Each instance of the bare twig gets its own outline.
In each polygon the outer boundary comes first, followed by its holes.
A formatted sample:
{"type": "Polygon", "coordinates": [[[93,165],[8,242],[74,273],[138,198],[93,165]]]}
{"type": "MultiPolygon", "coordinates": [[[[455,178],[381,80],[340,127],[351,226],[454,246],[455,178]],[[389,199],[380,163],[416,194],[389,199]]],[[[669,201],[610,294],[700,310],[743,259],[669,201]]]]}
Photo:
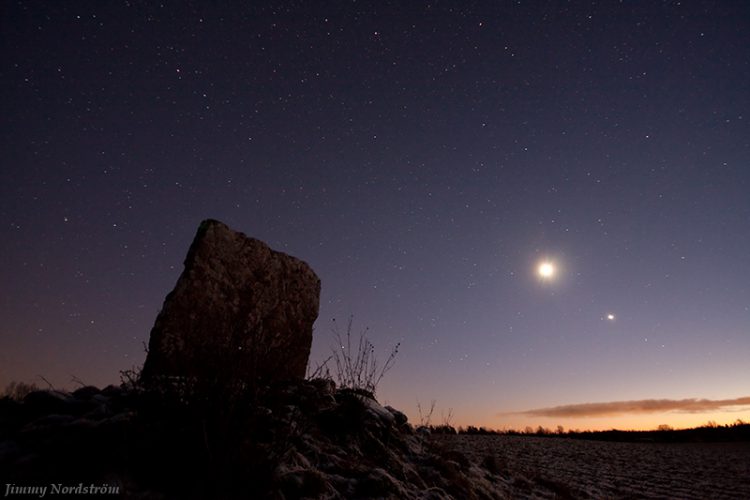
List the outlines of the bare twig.
{"type": "Polygon", "coordinates": [[[318,364],[314,370],[308,374],[307,379],[324,378],[331,379],[330,371],[328,367],[328,363],[332,360],[334,356],[332,355],[327,358],[320,364],[318,364]]]}
{"type": "Polygon", "coordinates": [[[54,386],[43,376],[41,375],[37,375],[38,377],[48,385],[48,390],[55,390],[54,386]]]}
{"type": "Polygon", "coordinates": [[[423,412],[422,407],[418,399],[417,400],[417,405],[420,421],[420,427],[430,427],[431,423],[432,416],[436,405],[436,400],[434,399],[431,400],[430,407],[428,412],[423,412]]]}
{"type": "Polygon", "coordinates": [[[441,410],[442,424],[443,426],[447,427],[451,427],[451,423],[453,419],[453,408],[449,408],[446,416],[441,410]]]}

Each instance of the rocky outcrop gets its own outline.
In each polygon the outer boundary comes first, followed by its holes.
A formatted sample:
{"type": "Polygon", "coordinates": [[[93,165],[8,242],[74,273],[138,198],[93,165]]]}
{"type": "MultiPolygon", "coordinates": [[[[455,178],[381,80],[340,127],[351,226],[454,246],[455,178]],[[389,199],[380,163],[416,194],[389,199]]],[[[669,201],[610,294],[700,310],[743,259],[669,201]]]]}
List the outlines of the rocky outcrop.
{"type": "Polygon", "coordinates": [[[4,484],[35,484],[90,485],[117,493],[102,497],[149,500],[221,498],[318,499],[349,499],[368,498],[430,500],[513,498],[504,472],[490,473],[487,468],[467,459],[463,454],[431,444],[431,437],[415,433],[402,412],[381,405],[368,392],[338,387],[329,379],[287,381],[275,384],[250,404],[236,406],[236,421],[212,428],[210,415],[192,413],[190,402],[161,399],[137,386],[84,387],[72,393],[60,391],[34,391],[21,400],[0,397],[0,477],[4,484]]]}
{"type": "Polygon", "coordinates": [[[164,376],[180,376],[217,379],[225,383],[228,379],[249,381],[294,379],[304,377],[311,346],[313,324],[318,315],[320,280],[306,263],[294,257],[273,250],[264,243],[232,230],[222,223],[214,220],[205,220],[200,226],[185,260],[184,269],[173,291],[167,296],[150,335],[149,350],[142,374],[145,381],[164,376]]]}
{"type": "Polygon", "coordinates": [[[112,478],[111,472],[129,444],[127,438],[133,423],[134,413],[131,406],[133,395],[119,387],[109,386],[102,390],[87,385],[71,393],[60,391],[32,391],[21,400],[6,398],[0,399],[0,476],[4,483],[17,483],[48,484],[52,482],[66,482],[72,478],[99,486],[105,482],[115,488],[119,488],[123,482],[118,478],[112,478]]]}

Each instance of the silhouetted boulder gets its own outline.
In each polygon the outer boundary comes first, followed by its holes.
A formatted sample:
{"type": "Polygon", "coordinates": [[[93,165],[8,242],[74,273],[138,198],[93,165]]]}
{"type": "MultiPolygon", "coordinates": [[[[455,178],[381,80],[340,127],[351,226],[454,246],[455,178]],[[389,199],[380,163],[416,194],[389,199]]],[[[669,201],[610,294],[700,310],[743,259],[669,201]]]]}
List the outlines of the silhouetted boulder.
{"type": "Polygon", "coordinates": [[[82,399],[89,399],[101,393],[100,389],[94,386],[83,386],[73,391],[72,395],[77,398],[82,399]]]}
{"type": "Polygon", "coordinates": [[[28,393],[23,399],[25,413],[35,418],[39,416],[55,413],[62,414],[69,414],[73,412],[74,401],[69,394],[61,391],[49,390],[39,390],[28,393]]]}
{"type": "Polygon", "coordinates": [[[184,263],[184,270],[173,290],[168,296],[151,332],[148,353],[142,374],[146,382],[160,376],[207,377],[218,380],[268,381],[300,378],[304,376],[311,346],[313,324],[318,315],[320,280],[306,263],[296,258],[273,250],[264,243],[234,231],[218,221],[208,220],[201,223],[184,263]]]}
{"type": "Polygon", "coordinates": [[[385,407],[394,417],[395,421],[398,426],[406,425],[408,420],[406,415],[402,412],[390,406],[385,407]]]}

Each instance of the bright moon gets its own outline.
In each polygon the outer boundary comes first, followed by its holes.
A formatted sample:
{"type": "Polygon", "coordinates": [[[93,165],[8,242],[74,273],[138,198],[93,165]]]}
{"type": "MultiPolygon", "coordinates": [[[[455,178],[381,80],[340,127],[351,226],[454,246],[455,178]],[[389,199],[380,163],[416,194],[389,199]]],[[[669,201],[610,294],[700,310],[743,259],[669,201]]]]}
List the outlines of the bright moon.
{"type": "Polygon", "coordinates": [[[615,315],[611,313],[610,313],[606,315],[607,320],[613,321],[615,319],[615,315]]]}
{"type": "Polygon", "coordinates": [[[555,274],[555,269],[552,264],[548,262],[544,262],[539,265],[538,270],[539,275],[543,278],[550,278],[555,274]]]}

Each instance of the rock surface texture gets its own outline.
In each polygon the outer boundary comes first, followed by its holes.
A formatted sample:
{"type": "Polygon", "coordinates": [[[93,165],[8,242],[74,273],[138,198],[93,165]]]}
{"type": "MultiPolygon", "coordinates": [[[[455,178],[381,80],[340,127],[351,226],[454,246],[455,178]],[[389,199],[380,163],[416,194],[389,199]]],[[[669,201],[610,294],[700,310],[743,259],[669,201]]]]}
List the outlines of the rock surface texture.
{"type": "Polygon", "coordinates": [[[222,223],[214,220],[205,220],[200,226],[186,258],[183,271],[171,293],[167,296],[150,335],[148,354],[143,369],[144,380],[162,376],[207,377],[218,380],[270,381],[304,377],[311,346],[313,324],[318,315],[320,280],[306,263],[294,257],[273,250],[264,243],[232,230],[222,223]]]}

